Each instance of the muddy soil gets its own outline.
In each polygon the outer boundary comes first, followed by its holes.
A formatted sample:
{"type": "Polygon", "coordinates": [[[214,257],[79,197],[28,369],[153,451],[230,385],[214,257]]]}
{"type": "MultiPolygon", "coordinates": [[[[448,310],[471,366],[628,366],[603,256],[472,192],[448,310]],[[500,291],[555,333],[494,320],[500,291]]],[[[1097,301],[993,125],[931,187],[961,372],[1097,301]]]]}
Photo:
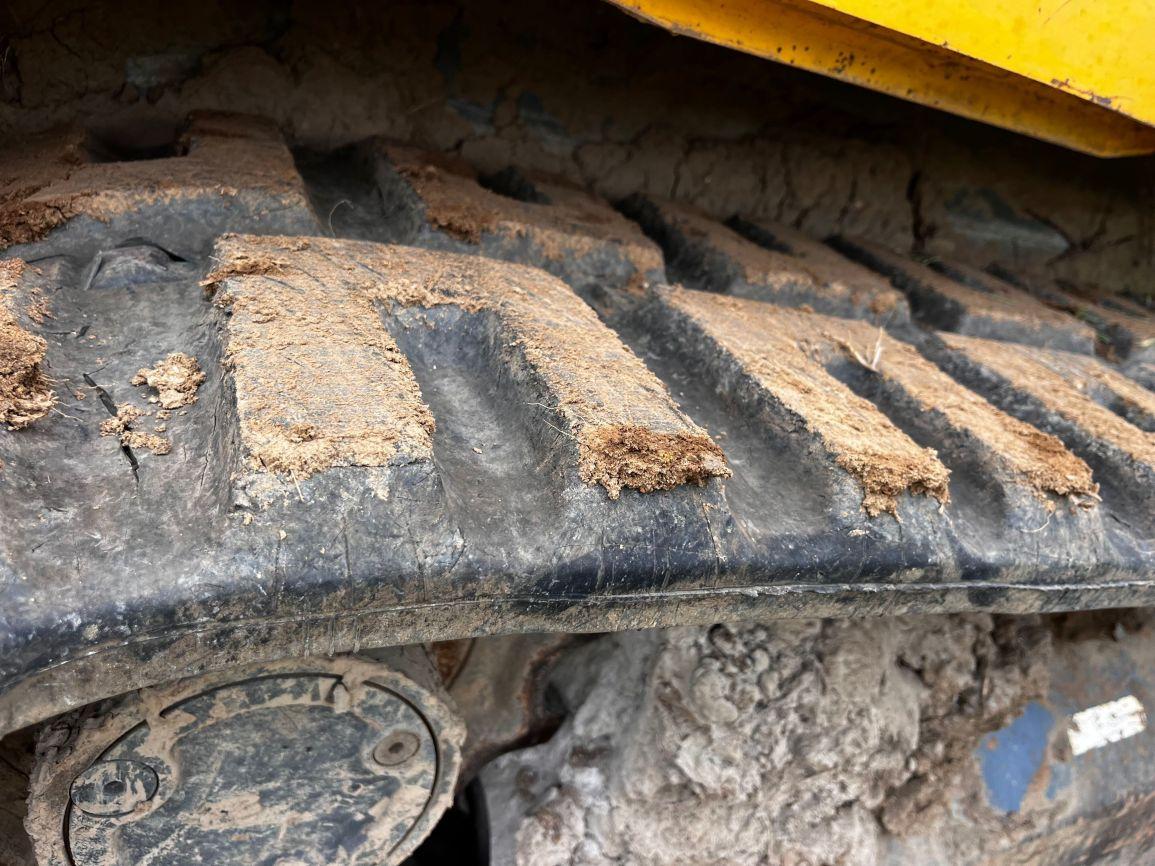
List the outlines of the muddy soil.
{"type": "Polygon", "coordinates": [[[132,385],[145,386],[156,391],[155,397],[150,396],[150,402],[157,402],[163,410],[173,410],[196,403],[198,389],[204,382],[206,377],[196,359],[184,353],[172,353],[152,368],[142,368],[131,381],[132,385]]]}
{"type": "Polygon", "coordinates": [[[955,862],[967,862],[979,854],[970,841],[988,827],[991,838],[1010,838],[986,805],[966,792],[980,790],[971,756],[982,733],[999,728],[1045,691],[1052,634],[1039,618],[968,615],[864,621],[798,621],[624,633],[606,637],[567,658],[554,678],[573,714],[549,744],[505,756],[487,769],[484,778],[499,848],[494,862],[533,866],[626,864],[657,866],[786,864],[793,866],[869,866],[884,861],[889,841],[910,835],[933,836],[951,808],[963,810],[972,833],[949,838],[955,862]]]}
{"type": "MultiPolygon", "coordinates": [[[[51,383],[43,368],[47,343],[43,338],[31,332],[22,325],[17,294],[26,265],[23,261],[13,259],[0,262],[0,428],[21,429],[51,412],[56,400],[51,383]]],[[[24,316],[34,320],[47,316],[43,300],[39,297],[23,307],[24,316]]]]}

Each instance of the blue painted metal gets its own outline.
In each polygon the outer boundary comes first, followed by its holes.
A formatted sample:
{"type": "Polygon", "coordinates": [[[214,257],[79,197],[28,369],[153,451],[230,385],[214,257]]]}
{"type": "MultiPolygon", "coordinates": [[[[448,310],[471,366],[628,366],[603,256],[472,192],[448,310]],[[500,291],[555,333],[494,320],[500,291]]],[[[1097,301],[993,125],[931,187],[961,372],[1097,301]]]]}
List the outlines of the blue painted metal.
{"type": "Polygon", "coordinates": [[[1028,862],[1042,866],[1089,866],[1100,863],[1155,864],[1155,727],[1074,756],[1067,737],[1073,714],[1133,694],[1149,711],[1155,709],[1155,630],[1148,619],[1142,626],[1089,629],[1079,635],[1056,638],[1049,667],[1050,688],[1045,698],[1027,705],[1024,711],[1001,729],[983,737],[973,752],[981,781],[981,798],[1002,823],[1003,841],[993,847],[1001,853],[983,862],[989,866],[1028,862]]]}
{"type": "Polygon", "coordinates": [[[1001,730],[984,737],[976,751],[986,789],[988,800],[993,807],[1005,813],[1018,812],[1033,780],[1043,767],[1051,731],[1054,726],[1054,715],[1038,702],[1029,703],[1023,713],[1001,730]]]}

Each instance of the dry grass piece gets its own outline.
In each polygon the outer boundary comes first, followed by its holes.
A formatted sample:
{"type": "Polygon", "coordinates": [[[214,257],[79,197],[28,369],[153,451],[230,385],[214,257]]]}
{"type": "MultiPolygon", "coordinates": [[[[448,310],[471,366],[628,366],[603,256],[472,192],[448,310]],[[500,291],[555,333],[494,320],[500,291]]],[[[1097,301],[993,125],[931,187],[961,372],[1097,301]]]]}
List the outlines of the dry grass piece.
{"type": "Polygon", "coordinates": [[[836,343],[841,347],[858,363],[863,367],[873,373],[879,373],[879,365],[882,355],[883,347],[884,329],[880,326],[871,357],[869,361],[855,348],[849,340],[837,339],[836,343]]]}

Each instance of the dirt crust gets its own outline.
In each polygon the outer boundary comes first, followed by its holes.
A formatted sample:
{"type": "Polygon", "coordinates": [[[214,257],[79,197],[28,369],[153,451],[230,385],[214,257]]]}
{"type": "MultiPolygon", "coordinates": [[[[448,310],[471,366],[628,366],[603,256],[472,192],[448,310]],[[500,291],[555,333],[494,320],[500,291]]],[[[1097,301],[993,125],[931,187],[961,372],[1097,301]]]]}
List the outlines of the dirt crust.
{"type": "Polygon", "coordinates": [[[86,144],[86,136],[82,131],[68,130],[29,136],[8,145],[0,153],[0,249],[37,240],[72,216],[72,209],[67,203],[43,201],[35,198],[40,191],[67,177],[89,161],[90,157],[86,144]]]}
{"type": "Polygon", "coordinates": [[[226,311],[227,361],[235,383],[241,435],[252,468],[302,478],[338,466],[381,467],[395,460],[431,460],[434,418],[422,399],[410,365],[382,323],[371,292],[364,291],[374,275],[357,265],[355,255],[326,257],[313,249],[321,241],[290,238],[260,238],[226,235],[218,241],[213,256],[218,265],[202,282],[226,311]]]}
{"type": "Polygon", "coordinates": [[[458,239],[479,244],[483,234],[492,233],[512,238],[528,236],[549,259],[558,260],[567,255],[581,257],[610,242],[635,266],[640,279],[663,268],[662,252],[633,221],[626,219],[603,200],[563,179],[534,172],[526,177],[544,201],[522,201],[490,190],[479,184],[476,170],[461,160],[397,145],[381,143],[378,151],[408,181],[424,205],[426,218],[431,225],[458,239]]]}
{"type": "Polygon", "coordinates": [[[121,404],[117,409],[117,414],[101,423],[99,432],[103,436],[118,436],[125,432],[134,423],[146,414],[143,410],[131,404],[121,404]]]}
{"type": "Polygon", "coordinates": [[[1005,482],[1021,485],[1046,504],[1052,494],[1089,506],[1097,500],[1098,487],[1087,464],[1064,446],[1060,440],[1010,416],[955,381],[913,347],[864,322],[775,307],[760,302],[680,290],[665,295],[668,301],[689,314],[749,369],[759,370],[767,389],[818,431],[840,466],[859,479],[865,491],[864,507],[871,515],[894,509],[897,496],[904,492],[924,493],[947,503],[945,467],[939,472],[934,451],[912,448],[914,444],[870,403],[856,396],[824,370],[849,361],[889,387],[918,413],[934,413],[936,429],[956,432],[988,458],[987,464],[1005,482]]]}
{"type": "Polygon", "coordinates": [[[1076,311],[1078,315],[1095,325],[1108,329],[1116,329],[1130,336],[1136,348],[1146,348],[1155,345],[1155,317],[1140,308],[1114,309],[1103,304],[1084,303],[1076,311]]]}
{"type": "Polygon", "coordinates": [[[1058,439],[1001,411],[942,371],[911,346],[858,322],[849,322],[813,315],[802,319],[812,332],[816,330],[826,341],[822,351],[828,359],[833,347],[837,346],[857,363],[871,365],[873,375],[895,386],[923,412],[933,413],[944,428],[963,433],[991,457],[999,473],[1028,489],[1043,501],[1050,494],[1069,498],[1081,505],[1091,506],[1096,502],[1099,485],[1093,481],[1091,468],[1058,439]]]}
{"type": "Polygon", "coordinates": [[[902,275],[896,278],[914,294],[932,295],[957,307],[968,318],[985,320],[993,324],[1013,324],[1019,333],[1033,335],[1033,339],[1041,345],[1057,332],[1086,343],[1088,352],[1093,344],[1094,333],[1088,326],[1069,315],[1048,306],[1028,293],[976,269],[953,263],[949,266],[967,277],[968,281],[982,288],[975,288],[944,275],[929,267],[879,245],[851,237],[847,242],[865,253],[889,273],[902,275]]]}
{"type": "MultiPolygon", "coordinates": [[[[953,808],[965,811],[978,839],[1005,839],[1008,828],[983,800],[972,755],[984,733],[998,729],[1047,691],[1052,636],[1037,618],[972,615],[857,621],[789,621],[623,633],[605,638],[566,657],[553,679],[572,715],[551,742],[503,757],[484,771],[499,862],[527,866],[611,866],[763,866],[768,863],[816,866],[871,866],[884,861],[888,839],[913,833],[931,837],[953,808]]],[[[957,862],[970,862],[969,852],[959,851],[957,862]]]]}
{"type": "Polygon", "coordinates": [[[83,133],[72,131],[50,133],[25,139],[0,151],[0,249],[39,240],[56,227],[81,214],[104,222],[149,204],[164,203],[178,197],[203,196],[234,198],[258,191],[265,205],[278,201],[286,208],[309,209],[307,198],[290,153],[274,127],[265,119],[200,111],[191,115],[184,138],[184,155],[145,161],[100,162],[83,133]]]}
{"type": "Polygon", "coordinates": [[[1113,445],[1138,463],[1155,468],[1155,434],[1139,428],[1092,397],[1097,394],[1102,396],[1103,402],[1118,404],[1155,422],[1155,394],[1110,368],[1096,358],[1054,350],[1047,350],[944,333],[939,335],[947,346],[1032,397],[1048,409],[1096,439],[1113,445]]]}
{"type": "Polygon", "coordinates": [[[100,427],[100,435],[105,436],[116,436],[122,445],[129,448],[147,450],[159,456],[171,453],[172,444],[170,440],[155,433],[149,433],[135,429],[135,424],[142,418],[147,417],[148,413],[132,404],[120,404],[116,415],[104,421],[100,427]]]}
{"type": "Polygon", "coordinates": [[[881,275],[845,257],[823,242],[785,224],[764,219],[740,217],[737,221],[740,226],[748,226],[754,229],[752,237],[772,238],[774,243],[786,249],[790,255],[804,262],[808,270],[821,280],[828,291],[847,296],[857,305],[862,305],[869,298],[871,312],[880,315],[894,311],[902,303],[901,294],[881,275]]]}
{"type": "MultiPolygon", "coordinates": [[[[1022,289],[969,265],[950,262],[949,267],[980,290],[971,292],[968,300],[963,301],[971,314],[980,314],[990,317],[1021,321],[1043,336],[1048,332],[1066,332],[1083,338],[1090,347],[1094,341],[1094,333],[1088,324],[1049,306],[1022,289]]],[[[967,287],[920,266],[921,270],[936,278],[935,291],[957,293],[961,290],[966,291],[967,287]]]]}
{"type": "Polygon", "coordinates": [[[885,512],[896,515],[898,497],[905,493],[928,495],[945,504],[949,499],[949,471],[939,460],[934,449],[921,448],[870,402],[860,397],[828,373],[807,350],[806,342],[821,337],[823,326],[834,326],[844,321],[775,307],[764,303],[675,288],[662,292],[663,301],[699,325],[724,353],[728,353],[771,399],[813,433],[838,465],[862,484],[864,509],[871,517],[885,512]]]}
{"type": "Polygon", "coordinates": [[[127,430],[120,437],[122,444],[135,450],[147,450],[156,455],[161,456],[171,453],[172,445],[171,441],[157,434],[133,430],[127,430]]]}
{"type": "Polygon", "coordinates": [[[563,432],[576,447],[579,475],[589,483],[601,483],[613,499],[626,487],[649,492],[729,474],[721,450],[675,406],[664,386],[564,283],[540,270],[469,256],[352,241],[226,235],[218,244],[214,256],[221,263],[204,282],[232,312],[227,328],[244,441],[260,466],[305,475],[336,465],[385,465],[400,450],[412,458],[429,457],[434,424],[408,362],[380,320],[395,307],[454,305],[468,312],[494,314],[500,321],[502,362],[524,367],[546,393],[548,404],[532,407],[546,425],[563,432]],[[267,264],[279,272],[276,281],[259,275],[267,264]],[[312,373],[320,368],[331,372],[322,378],[312,373]]]}
{"type": "Polygon", "coordinates": [[[1112,361],[1118,332],[1126,335],[1131,343],[1128,354],[1155,346],[1155,315],[1151,308],[1129,301],[1126,297],[1116,296],[1099,303],[1081,295],[1065,290],[1053,280],[1037,275],[1016,275],[1025,287],[1045,303],[1078,317],[1092,326],[1099,332],[1101,343],[1096,344],[1096,351],[1108,355],[1112,361]]]}
{"type": "Polygon", "coordinates": [[[183,353],[172,353],[150,369],[142,369],[131,379],[131,385],[145,385],[157,391],[156,401],[164,409],[170,410],[193,404],[197,399],[197,390],[206,378],[195,358],[183,353]]]}
{"type": "Polygon", "coordinates": [[[9,430],[23,429],[49,413],[56,403],[55,393],[42,367],[45,357],[47,345],[43,338],[30,332],[21,326],[15,310],[16,292],[26,268],[25,262],[17,259],[0,260],[0,424],[9,430]]]}

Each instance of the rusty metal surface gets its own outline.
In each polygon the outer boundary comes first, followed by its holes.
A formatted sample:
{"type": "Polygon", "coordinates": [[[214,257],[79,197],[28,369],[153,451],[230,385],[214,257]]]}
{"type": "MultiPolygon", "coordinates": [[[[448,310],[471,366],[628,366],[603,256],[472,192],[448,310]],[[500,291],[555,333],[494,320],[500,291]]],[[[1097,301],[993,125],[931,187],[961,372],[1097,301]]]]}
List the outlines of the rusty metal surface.
{"type": "Polygon", "coordinates": [[[485,764],[502,753],[541,742],[553,733],[561,719],[557,711],[546,705],[546,682],[553,664],[564,650],[583,638],[574,634],[530,634],[477,639],[449,690],[466,722],[467,735],[463,753],[462,781],[466,782],[485,764]]]}

